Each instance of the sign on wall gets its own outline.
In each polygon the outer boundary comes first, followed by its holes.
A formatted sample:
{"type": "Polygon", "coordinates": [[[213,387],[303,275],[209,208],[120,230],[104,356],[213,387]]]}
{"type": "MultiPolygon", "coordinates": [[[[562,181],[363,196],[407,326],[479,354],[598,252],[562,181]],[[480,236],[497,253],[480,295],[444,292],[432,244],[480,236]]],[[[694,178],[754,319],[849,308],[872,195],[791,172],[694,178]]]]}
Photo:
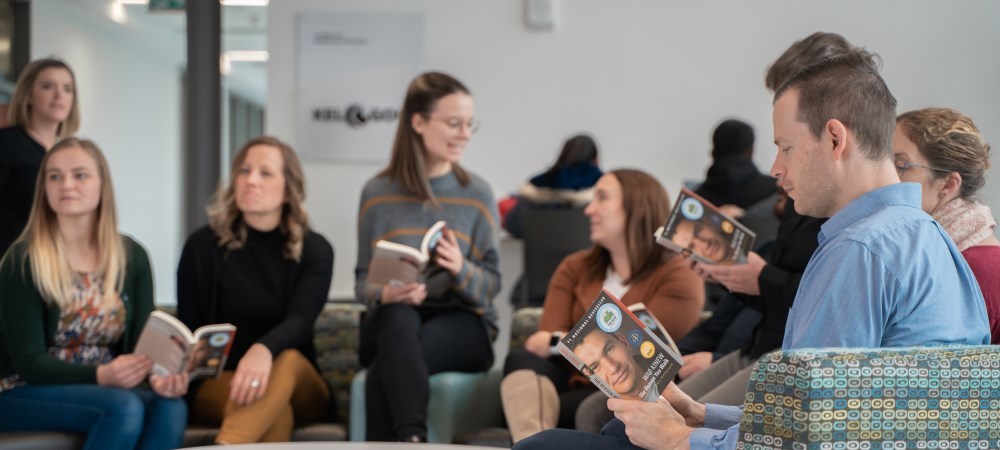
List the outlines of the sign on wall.
{"type": "Polygon", "coordinates": [[[387,162],[402,102],[408,83],[423,68],[424,31],[422,13],[322,13],[306,12],[299,15],[298,151],[303,159],[326,161],[387,162]]]}

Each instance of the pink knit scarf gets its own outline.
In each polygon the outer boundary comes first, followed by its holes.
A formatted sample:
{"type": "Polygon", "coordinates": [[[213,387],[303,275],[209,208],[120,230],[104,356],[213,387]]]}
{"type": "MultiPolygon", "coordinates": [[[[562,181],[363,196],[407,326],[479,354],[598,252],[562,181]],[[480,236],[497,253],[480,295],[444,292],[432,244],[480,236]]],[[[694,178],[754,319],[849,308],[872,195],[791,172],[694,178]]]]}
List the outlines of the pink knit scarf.
{"type": "Polygon", "coordinates": [[[992,235],[997,223],[992,215],[989,207],[979,203],[959,198],[955,198],[932,212],[932,217],[938,221],[954,241],[961,252],[977,244],[992,235]]]}

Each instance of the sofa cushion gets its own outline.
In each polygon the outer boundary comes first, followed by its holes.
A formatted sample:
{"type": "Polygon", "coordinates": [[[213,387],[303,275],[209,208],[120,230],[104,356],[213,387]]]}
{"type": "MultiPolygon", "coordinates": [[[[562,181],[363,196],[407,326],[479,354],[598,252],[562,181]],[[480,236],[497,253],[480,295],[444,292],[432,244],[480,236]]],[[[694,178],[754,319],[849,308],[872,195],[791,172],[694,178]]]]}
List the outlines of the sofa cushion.
{"type": "Polygon", "coordinates": [[[741,421],[739,449],[818,448],[921,448],[1000,448],[1000,346],[954,346],[883,349],[819,349],[776,352],[765,355],[757,362],[750,380],[741,421]]]}
{"type": "Polygon", "coordinates": [[[4,432],[0,434],[0,450],[75,450],[81,448],[85,437],[81,434],[56,432],[4,432]]]}

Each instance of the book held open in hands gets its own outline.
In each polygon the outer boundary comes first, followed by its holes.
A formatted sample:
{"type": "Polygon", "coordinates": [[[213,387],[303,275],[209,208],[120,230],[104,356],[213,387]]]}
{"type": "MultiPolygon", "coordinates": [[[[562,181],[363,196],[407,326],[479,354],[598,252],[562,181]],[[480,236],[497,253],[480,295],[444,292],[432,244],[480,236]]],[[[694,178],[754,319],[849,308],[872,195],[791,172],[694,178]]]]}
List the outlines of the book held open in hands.
{"type": "Polygon", "coordinates": [[[686,188],[682,188],[679,196],[669,216],[666,224],[655,231],[656,242],[674,251],[703,263],[726,265],[744,263],[755,239],[755,233],[745,226],[724,213],[717,207],[686,188]]]}
{"type": "Polygon", "coordinates": [[[191,379],[202,377],[217,377],[222,371],[231,348],[237,327],[230,324],[218,324],[202,326],[193,333],[178,319],[167,313],[155,310],[150,316],[133,352],[149,356],[154,362],[152,373],[156,375],[182,374],[186,369],[191,379]]]}
{"type": "Polygon", "coordinates": [[[397,243],[384,240],[380,240],[375,244],[366,282],[375,285],[403,285],[414,283],[423,282],[425,271],[434,256],[437,244],[444,237],[445,221],[438,221],[428,229],[423,238],[419,249],[397,243]]]}
{"type": "Polygon", "coordinates": [[[604,289],[578,323],[562,337],[557,345],[559,352],[609,397],[650,401],[656,401],[683,364],[682,358],[657,336],[621,302],[604,289]]]}

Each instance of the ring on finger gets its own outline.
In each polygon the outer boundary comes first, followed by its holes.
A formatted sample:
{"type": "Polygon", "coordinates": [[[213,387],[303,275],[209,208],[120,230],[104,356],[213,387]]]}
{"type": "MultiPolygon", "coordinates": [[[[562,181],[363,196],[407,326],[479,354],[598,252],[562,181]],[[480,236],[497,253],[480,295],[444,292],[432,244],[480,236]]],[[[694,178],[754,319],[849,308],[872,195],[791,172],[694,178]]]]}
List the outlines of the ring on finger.
{"type": "Polygon", "coordinates": [[[258,388],[260,385],[260,381],[258,380],[252,380],[250,383],[250,387],[254,389],[258,388]]]}

